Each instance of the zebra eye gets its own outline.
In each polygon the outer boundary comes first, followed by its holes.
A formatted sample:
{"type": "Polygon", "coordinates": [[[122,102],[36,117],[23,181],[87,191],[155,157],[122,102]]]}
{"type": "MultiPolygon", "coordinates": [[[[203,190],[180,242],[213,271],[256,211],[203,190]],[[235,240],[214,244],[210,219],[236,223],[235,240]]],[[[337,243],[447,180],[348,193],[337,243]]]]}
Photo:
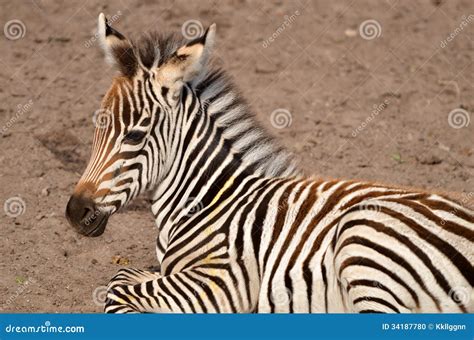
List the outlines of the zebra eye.
{"type": "Polygon", "coordinates": [[[144,131],[133,130],[129,132],[128,132],[125,137],[125,142],[132,144],[137,144],[142,141],[146,134],[144,131]]]}

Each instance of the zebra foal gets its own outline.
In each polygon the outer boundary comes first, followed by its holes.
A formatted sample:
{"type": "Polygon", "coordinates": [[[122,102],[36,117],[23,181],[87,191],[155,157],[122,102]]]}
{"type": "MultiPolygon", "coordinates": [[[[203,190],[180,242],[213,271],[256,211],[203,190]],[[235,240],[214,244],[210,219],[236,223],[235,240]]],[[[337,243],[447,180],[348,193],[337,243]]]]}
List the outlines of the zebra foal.
{"type": "Polygon", "coordinates": [[[119,271],[109,284],[105,310],[112,313],[141,312],[402,312],[473,312],[474,213],[461,205],[440,195],[367,182],[340,180],[327,180],[302,176],[290,156],[260,129],[246,104],[224,72],[208,63],[214,46],[216,27],[212,24],[201,37],[189,42],[173,35],[148,34],[133,42],[108,25],[105,16],[101,13],[98,24],[99,39],[109,62],[115,65],[119,72],[103,100],[95,131],[90,161],[67,205],[66,214],[71,225],[80,233],[87,236],[100,236],[104,231],[109,217],[141,193],[151,193],[151,207],[158,229],[156,249],[160,270],[156,272],[127,268],[119,271]]]}

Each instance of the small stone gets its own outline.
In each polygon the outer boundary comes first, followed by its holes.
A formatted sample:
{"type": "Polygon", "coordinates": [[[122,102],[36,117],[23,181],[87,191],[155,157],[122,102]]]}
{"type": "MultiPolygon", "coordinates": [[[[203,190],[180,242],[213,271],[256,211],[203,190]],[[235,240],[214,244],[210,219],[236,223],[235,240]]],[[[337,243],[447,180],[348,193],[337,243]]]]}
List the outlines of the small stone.
{"type": "Polygon", "coordinates": [[[130,260],[128,258],[120,256],[121,255],[116,255],[112,257],[111,262],[113,264],[122,265],[126,265],[130,264],[130,260]]]}
{"type": "Polygon", "coordinates": [[[348,37],[353,37],[357,36],[357,31],[353,29],[346,29],[344,32],[344,34],[348,37]]]}
{"type": "Polygon", "coordinates": [[[276,68],[260,66],[258,66],[255,68],[255,72],[258,74],[267,74],[276,73],[277,71],[277,69],[276,68]]]}
{"type": "Polygon", "coordinates": [[[46,216],[42,214],[38,214],[36,217],[36,220],[40,221],[41,220],[46,216]]]}
{"type": "Polygon", "coordinates": [[[439,142],[438,143],[438,148],[444,151],[450,152],[448,151],[450,151],[450,147],[443,144],[439,142]]]}
{"type": "Polygon", "coordinates": [[[460,172],[458,176],[461,180],[466,181],[470,179],[470,175],[468,173],[464,172],[460,172]]]}
{"type": "Polygon", "coordinates": [[[423,156],[418,156],[417,159],[420,164],[427,165],[436,165],[442,163],[442,159],[435,155],[421,155],[423,156]]]}
{"type": "Polygon", "coordinates": [[[94,266],[96,264],[99,262],[95,259],[92,259],[91,262],[94,266]]]}
{"type": "Polygon", "coordinates": [[[44,198],[45,197],[49,195],[49,190],[48,188],[44,188],[43,190],[42,188],[41,194],[44,198]]]}

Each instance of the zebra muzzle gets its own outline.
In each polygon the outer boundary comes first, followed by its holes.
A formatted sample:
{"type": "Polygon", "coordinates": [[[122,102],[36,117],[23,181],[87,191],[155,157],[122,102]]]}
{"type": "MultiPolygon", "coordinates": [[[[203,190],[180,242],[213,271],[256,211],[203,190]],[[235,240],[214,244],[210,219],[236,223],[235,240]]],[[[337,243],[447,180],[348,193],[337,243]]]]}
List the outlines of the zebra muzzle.
{"type": "Polygon", "coordinates": [[[66,216],[71,226],[75,228],[77,232],[85,236],[93,237],[100,236],[105,230],[109,215],[100,209],[91,198],[81,194],[73,194],[69,200],[66,209],[66,216]]]}

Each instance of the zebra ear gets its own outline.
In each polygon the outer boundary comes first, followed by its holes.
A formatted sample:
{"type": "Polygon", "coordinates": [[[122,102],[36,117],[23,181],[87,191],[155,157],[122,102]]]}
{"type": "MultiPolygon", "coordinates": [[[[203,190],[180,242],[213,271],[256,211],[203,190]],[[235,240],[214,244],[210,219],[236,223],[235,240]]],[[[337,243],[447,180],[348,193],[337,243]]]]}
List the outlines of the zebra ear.
{"type": "Polygon", "coordinates": [[[138,60],[134,52],[133,46],[128,39],[109,25],[105,16],[102,12],[98,19],[98,38],[101,46],[105,54],[106,59],[108,63],[117,67],[124,76],[131,77],[135,75],[138,65],[138,60]]]}
{"type": "Polygon", "coordinates": [[[159,78],[163,85],[173,88],[175,83],[192,81],[197,76],[205,69],[209,60],[214,44],[216,28],[216,24],[212,24],[205,32],[202,36],[191,41],[178,49],[173,57],[160,68],[159,72],[159,78]]]}

